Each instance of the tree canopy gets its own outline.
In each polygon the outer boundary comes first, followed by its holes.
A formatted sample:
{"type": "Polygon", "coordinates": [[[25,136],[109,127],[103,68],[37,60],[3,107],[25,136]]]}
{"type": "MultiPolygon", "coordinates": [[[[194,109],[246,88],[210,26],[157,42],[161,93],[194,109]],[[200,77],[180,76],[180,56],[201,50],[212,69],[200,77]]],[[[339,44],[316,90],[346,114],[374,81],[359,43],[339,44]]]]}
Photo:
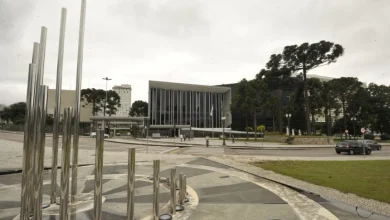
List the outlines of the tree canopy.
{"type": "Polygon", "coordinates": [[[138,100],[133,103],[131,109],[130,107],[129,115],[135,117],[146,117],[148,114],[148,103],[144,101],[140,100],[138,100]]]}

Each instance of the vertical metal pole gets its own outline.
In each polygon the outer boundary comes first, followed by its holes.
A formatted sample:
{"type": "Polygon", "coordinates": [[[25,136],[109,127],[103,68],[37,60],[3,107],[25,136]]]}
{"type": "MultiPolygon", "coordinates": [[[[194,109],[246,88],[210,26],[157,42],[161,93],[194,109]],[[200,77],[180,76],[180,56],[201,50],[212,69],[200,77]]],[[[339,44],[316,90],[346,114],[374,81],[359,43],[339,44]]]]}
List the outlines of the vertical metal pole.
{"type": "Polygon", "coordinates": [[[50,202],[52,204],[56,203],[56,199],[57,197],[56,193],[57,189],[57,177],[58,155],[59,129],[60,116],[61,106],[61,101],[62,79],[63,62],[64,48],[65,30],[67,10],[66,8],[62,8],[61,15],[61,22],[60,33],[59,46],[57,66],[56,92],[56,105],[54,111],[53,137],[52,160],[51,186],[50,202]]]}
{"type": "Polygon", "coordinates": [[[59,211],[60,220],[67,220],[68,218],[69,191],[69,173],[70,163],[71,141],[71,125],[73,112],[72,108],[69,107],[64,109],[64,113],[63,134],[62,145],[61,178],[61,184],[60,207],[60,213],[59,211]]]}
{"type": "Polygon", "coordinates": [[[24,131],[24,144],[23,149],[22,168],[23,166],[22,175],[21,200],[20,219],[24,220],[25,219],[29,219],[29,203],[30,199],[28,190],[29,190],[28,186],[29,178],[29,172],[31,164],[30,150],[33,145],[29,141],[32,135],[32,123],[31,119],[33,116],[32,112],[33,108],[34,95],[35,75],[36,73],[34,69],[35,65],[30,63],[29,67],[29,71],[27,88],[26,101],[26,109],[24,131]]]}
{"type": "MultiPolygon", "coordinates": [[[[33,144],[34,142],[33,153],[33,166],[34,166],[32,175],[34,179],[33,182],[33,202],[32,206],[35,214],[35,208],[38,207],[36,203],[37,203],[39,199],[39,195],[37,191],[40,180],[38,178],[39,159],[40,155],[39,149],[41,142],[42,137],[39,131],[39,125],[41,120],[40,118],[41,114],[40,103],[41,91],[40,87],[43,83],[44,67],[45,56],[47,33],[47,27],[41,27],[41,34],[39,48],[39,52],[34,58],[35,52],[35,44],[34,46],[33,63],[36,62],[37,64],[37,74],[35,88],[36,88],[35,93],[35,98],[36,98],[34,106],[35,115],[34,116],[34,133],[35,131],[34,137],[33,144]]],[[[40,211],[41,209],[41,203],[40,205],[40,211]]],[[[34,218],[37,219],[35,215],[34,218]]]]}
{"type": "Polygon", "coordinates": [[[33,54],[32,58],[33,70],[35,72],[34,77],[35,77],[34,81],[35,83],[34,87],[34,91],[32,91],[32,97],[33,97],[31,110],[30,121],[30,128],[31,133],[29,136],[29,144],[30,142],[29,150],[30,164],[28,172],[27,190],[28,198],[28,206],[27,208],[30,212],[33,208],[34,186],[34,170],[35,146],[35,136],[36,138],[35,131],[35,127],[36,107],[37,109],[36,104],[38,99],[37,86],[37,78],[39,50],[40,46],[38,42],[34,42],[33,50],[33,54]]]}
{"type": "Polygon", "coordinates": [[[154,220],[158,220],[159,218],[159,180],[160,164],[160,160],[154,160],[153,163],[153,202],[153,214],[154,220]]]}
{"type": "Polygon", "coordinates": [[[45,131],[47,108],[47,100],[48,86],[39,86],[40,93],[39,100],[39,116],[38,127],[37,132],[39,137],[39,141],[36,149],[37,155],[35,163],[36,163],[36,176],[34,196],[35,203],[34,214],[34,219],[38,220],[42,219],[42,193],[43,177],[44,161],[45,139],[46,131],[45,131]]]}
{"type": "Polygon", "coordinates": [[[171,170],[170,177],[171,182],[170,187],[170,208],[171,214],[175,214],[176,210],[176,180],[175,182],[176,176],[176,168],[172,168],[171,170]]]}
{"type": "Polygon", "coordinates": [[[127,200],[128,198],[127,205],[127,220],[134,220],[134,199],[135,179],[135,148],[131,148],[129,149],[128,150],[128,175],[127,200]]]}
{"type": "Polygon", "coordinates": [[[78,51],[77,69],[76,90],[75,104],[74,121],[74,125],[73,148],[72,172],[71,195],[71,202],[75,202],[76,198],[77,190],[77,178],[78,174],[77,173],[78,159],[79,137],[80,110],[80,105],[82,77],[83,52],[84,40],[85,19],[86,7],[86,0],[82,0],[80,18],[79,38],[78,51]]]}
{"type": "Polygon", "coordinates": [[[183,196],[184,192],[183,186],[184,182],[184,175],[181,173],[179,177],[179,204],[182,205],[184,204],[184,194],[183,196]]]}
{"type": "Polygon", "coordinates": [[[94,200],[94,220],[101,220],[102,218],[102,184],[103,162],[104,140],[104,130],[99,129],[97,132],[96,139],[95,160],[95,179],[94,200]]]}

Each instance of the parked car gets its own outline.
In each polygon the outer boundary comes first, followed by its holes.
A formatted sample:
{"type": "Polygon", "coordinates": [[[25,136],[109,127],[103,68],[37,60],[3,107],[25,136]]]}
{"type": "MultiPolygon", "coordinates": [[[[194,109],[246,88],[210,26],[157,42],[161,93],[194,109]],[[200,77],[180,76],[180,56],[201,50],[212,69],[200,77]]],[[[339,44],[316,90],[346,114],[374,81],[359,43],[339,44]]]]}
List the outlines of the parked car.
{"type": "Polygon", "coordinates": [[[363,147],[364,145],[365,153],[366,155],[370,155],[372,150],[371,147],[365,144],[363,145],[364,144],[360,141],[354,140],[346,140],[337,143],[335,149],[336,153],[339,154],[342,152],[345,152],[351,155],[356,154],[363,154],[363,147]]]}
{"type": "MultiPolygon", "coordinates": [[[[382,146],[375,141],[371,140],[364,140],[364,144],[367,146],[369,146],[372,150],[376,150],[380,151],[382,147],[382,146]]],[[[363,143],[363,140],[357,140],[362,143],[363,143]]]]}
{"type": "MultiPolygon", "coordinates": [[[[90,135],[90,137],[95,138],[96,136],[96,132],[92,132],[90,135]]],[[[104,138],[109,138],[109,135],[108,134],[104,134],[104,138]]]]}

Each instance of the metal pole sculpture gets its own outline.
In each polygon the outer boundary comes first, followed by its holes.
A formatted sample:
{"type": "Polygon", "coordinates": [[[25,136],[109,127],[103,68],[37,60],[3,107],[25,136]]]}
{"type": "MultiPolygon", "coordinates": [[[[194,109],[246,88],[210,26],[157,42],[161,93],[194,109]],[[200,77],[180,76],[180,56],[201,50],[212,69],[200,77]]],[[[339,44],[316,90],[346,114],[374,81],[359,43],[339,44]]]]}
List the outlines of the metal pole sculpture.
{"type": "Polygon", "coordinates": [[[183,196],[184,192],[183,186],[184,182],[184,175],[181,173],[179,177],[179,189],[180,187],[179,192],[179,204],[182,205],[184,204],[184,194],[183,196]]]}
{"type": "Polygon", "coordinates": [[[160,160],[154,160],[153,163],[153,202],[153,218],[154,220],[158,220],[159,218],[159,180],[160,164],[160,160]]]}
{"type": "Polygon", "coordinates": [[[82,77],[83,52],[84,40],[85,19],[86,9],[86,0],[82,0],[80,18],[79,38],[78,53],[77,68],[76,91],[75,103],[74,124],[73,149],[72,172],[71,195],[71,202],[75,202],[76,198],[77,190],[77,178],[78,174],[77,173],[78,159],[79,137],[80,110],[80,105],[82,77]]]}
{"type": "Polygon", "coordinates": [[[38,110],[39,117],[37,133],[38,139],[39,140],[36,151],[38,156],[35,158],[36,168],[35,179],[36,177],[35,186],[34,198],[35,202],[34,215],[34,219],[38,220],[42,219],[42,193],[43,177],[44,161],[45,139],[46,131],[45,131],[47,108],[47,100],[48,86],[39,86],[40,93],[39,100],[39,112],[38,110]]]}
{"type": "Polygon", "coordinates": [[[97,132],[96,140],[95,159],[95,179],[94,200],[94,220],[101,220],[102,218],[102,182],[103,166],[103,162],[104,140],[104,130],[99,129],[97,132]]]}
{"type": "Polygon", "coordinates": [[[171,170],[170,177],[171,182],[170,187],[170,208],[171,214],[175,214],[176,210],[176,180],[175,182],[176,176],[176,168],[172,168],[171,170]]]}
{"type": "Polygon", "coordinates": [[[131,148],[129,149],[128,150],[128,173],[127,198],[128,198],[127,205],[127,220],[134,220],[134,199],[135,179],[135,148],[131,148]]]}
{"type": "Polygon", "coordinates": [[[57,66],[56,90],[56,103],[54,111],[53,137],[52,159],[51,188],[50,200],[51,204],[56,203],[57,197],[56,193],[57,189],[57,177],[58,155],[58,150],[59,134],[60,130],[59,128],[61,105],[62,76],[63,64],[64,48],[65,30],[67,10],[66,8],[62,8],[61,15],[61,22],[60,31],[59,46],[57,66]]]}
{"type": "Polygon", "coordinates": [[[23,166],[22,178],[21,201],[20,219],[25,220],[29,219],[29,203],[30,199],[29,194],[30,188],[28,187],[30,179],[29,173],[31,164],[31,148],[33,146],[30,142],[32,136],[33,126],[32,128],[33,122],[33,115],[34,89],[36,77],[35,65],[30,63],[29,67],[28,84],[27,88],[26,103],[25,125],[24,130],[24,138],[23,155],[22,168],[23,166]]]}
{"type": "Polygon", "coordinates": [[[60,211],[59,215],[61,220],[68,220],[68,214],[69,192],[69,174],[70,162],[71,140],[71,125],[73,112],[72,108],[69,107],[64,109],[64,114],[63,133],[62,146],[61,177],[61,184],[60,207],[60,211]]]}

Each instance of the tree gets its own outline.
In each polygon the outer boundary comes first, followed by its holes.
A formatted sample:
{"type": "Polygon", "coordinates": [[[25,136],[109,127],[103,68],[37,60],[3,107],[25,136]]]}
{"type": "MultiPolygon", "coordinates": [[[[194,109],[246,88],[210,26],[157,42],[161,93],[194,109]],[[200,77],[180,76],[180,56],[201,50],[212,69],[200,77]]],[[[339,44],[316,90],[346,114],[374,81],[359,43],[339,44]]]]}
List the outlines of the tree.
{"type": "Polygon", "coordinates": [[[10,120],[11,121],[15,124],[24,124],[25,120],[26,104],[25,102],[19,102],[13,104],[8,107],[6,107],[2,110],[0,114],[3,120],[7,121],[7,124],[10,120]]]}
{"type": "Polygon", "coordinates": [[[242,115],[245,116],[245,127],[248,127],[248,116],[249,112],[247,108],[247,106],[245,106],[245,95],[246,87],[248,82],[246,79],[242,79],[237,85],[236,91],[232,99],[232,104],[231,102],[230,108],[231,112],[238,112],[242,115]]]}
{"type": "MultiPolygon", "coordinates": [[[[106,112],[110,115],[108,116],[115,115],[116,115],[116,113],[121,104],[120,103],[120,97],[117,93],[116,91],[110,90],[108,91],[107,92],[107,101],[106,112]]],[[[104,101],[101,107],[104,108],[104,101]]]]}
{"type": "Polygon", "coordinates": [[[148,103],[144,101],[140,100],[138,100],[133,103],[131,108],[130,109],[129,115],[135,117],[144,117],[148,116],[148,103]]]}
{"type": "Polygon", "coordinates": [[[271,66],[281,66],[282,68],[286,68],[294,72],[303,71],[304,95],[305,117],[307,131],[309,133],[311,133],[310,114],[310,109],[308,96],[307,83],[307,72],[318,67],[332,63],[336,62],[339,57],[343,55],[344,49],[341,45],[326,41],[320,41],[320,42],[311,44],[307,43],[304,43],[299,46],[297,45],[286,46],[281,54],[277,54],[271,55],[271,66]]]}
{"type": "Polygon", "coordinates": [[[333,122],[332,117],[332,113],[334,113],[336,117],[337,116],[339,115],[340,111],[340,105],[336,98],[336,89],[337,88],[333,87],[333,83],[329,81],[330,82],[323,82],[323,88],[321,96],[321,99],[323,103],[324,109],[324,113],[327,126],[328,134],[328,136],[331,136],[332,124],[333,122]]]}
{"type": "Polygon", "coordinates": [[[323,86],[323,85],[319,79],[315,78],[310,78],[308,79],[307,80],[307,87],[309,96],[309,100],[310,112],[312,119],[311,118],[312,126],[312,130],[315,131],[315,122],[316,124],[315,116],[321,114],[322,114],[322,109],[324,106],[322,98],[323,86]]]}
{"type": "Polygon", "coordinates": [[[342,110],[344,117],[343,116],[344,126],[344,130],[347,130],[347,103],[351,101],[362,88],[362,84],[357,78],[349,77],[343,77],[339,78],[333,79],[329,82],[333,88],[334,94],[335,94],[337,99],[341,102],[342,110]]]}
{"type": "Polygon", "coordinates": [[[105,98],[105,91],[101,89],[95,90],[97,89],[91,88],[93,89],[87,88],[89,89],[85,89],[81,90],[81,101],[85,102],[88,104],[92,104],[92,115],[95,116],[100,110],[101,112],[101,103],[105,98]]]}
{"type": "Polygon", "coordinates": [[[248,142],[249,138],[249,132],[252,132],[253,130],[253,128],[251,127],[246,127],[245,130],[247,133],[247,137],[246,139],[248,142]]]}
{"type": "Polygon", "coordinates": [[[260,125],[257,127],[257,131],[260,132],[264,132],[266,128],[265,125],[260,125]]]}

